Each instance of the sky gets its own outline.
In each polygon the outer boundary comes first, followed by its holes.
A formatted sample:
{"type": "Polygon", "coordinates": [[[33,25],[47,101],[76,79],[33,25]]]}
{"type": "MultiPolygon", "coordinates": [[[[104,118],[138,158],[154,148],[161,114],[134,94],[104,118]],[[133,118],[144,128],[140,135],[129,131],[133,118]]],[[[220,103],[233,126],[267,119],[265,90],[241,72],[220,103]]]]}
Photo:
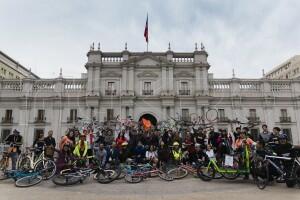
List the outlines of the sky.
{"type": "Polygon", "coordinates": [[[232,78],[232,69],[235,69],[236,78],[258,78],[262,76],[262,69],[268,71],[293,56],[300,54],[300,28],[299,24],[300,14],[300,0],[163,0],[104,0],[0,0],[0,49],[11,57],[43,78],[54,78],[58,76],[62,67],[63,77],[76,78],[86,71],[84,66],[87,60],[86,55],[91,44],[101,42],[101,51],[124,51],[124,45],[127,41],[129,51],[146,51],[146,43],[143,35],[147,12],[149,16],[149,51],[167,51],[169,41],[174,52],[194,52],[195,43],[203,43],[209,55],[208,60],[211,66],[209,72],[214,74],[214,78],[232,78]]]}

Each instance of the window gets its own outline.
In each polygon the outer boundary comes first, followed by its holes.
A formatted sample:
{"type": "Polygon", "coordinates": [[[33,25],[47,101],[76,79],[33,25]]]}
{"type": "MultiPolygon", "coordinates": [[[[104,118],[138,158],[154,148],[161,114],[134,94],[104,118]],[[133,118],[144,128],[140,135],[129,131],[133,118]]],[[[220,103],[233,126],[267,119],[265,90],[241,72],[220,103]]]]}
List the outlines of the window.
{"type": "Polygon", "coordinates": [[[38,115],[36,119],[36,121],[45,121],[46,120],[45,115],[45,110],[38,110],[38,115]]]}
{"type": "Polygon", "coordinates": [[[181,82],[181,86],[180,89],[183,90],[188,90],[189,89],[188,86],[188,82],[184,81],[185,82],[181,82]]]}
{"type": "Polygon", "coordinates": [[[288,136],[288,140],[291,144],[293,142],[292,137],[292,133],[290,128],[284,128],[286,129],[282,129],[282,133],[287,135],[288,136]]]}
{"type": "Polygon", "coordinates": [[[259,129],[250,129],[250,133],[253,140],[254,141],[258,141],[259,131],[259,129]]]}
{"type": "Polygon", "coordinates": [[[149,91],[151,90],[151,82],[144,82],[144,90],[149,91]]]}
{"type": "Polygon", "coordinates": [[[115,82],[108,82],[107,84],[107,88],[105,92],[106,95],[115,95],[116,93],[115,86],[115,82]]]}
{"type": "Polygon", "coordinates": [[[256,112],[256,109],[249,109],[249,116],[248,120],[254,122],[259,121],[259,117],[258,119],[256,112]]]}
{"type": "Polygon", "coordinates": [[[107,109],[107,120],[110,121],[108,120],[113,120],[114,118],[114,110],[112,109],[107,109]]]}
{"type": "Polygon", "coordinates": [[[249,114],[251,118],[255,118],[256,116],[256,109],[249,109],[249,114]]]}
{"type": "Polygon", "coordinates": [[[126,118],[128,118],[130,114],[129,113],[129,107],[127,105],[125,109],[126,113],[126,118]]]}
{"type": "Polygon", "coordinates": [[[115,82],[108,82],[108,86],[107,89],[110,90],[114,90],[115,88],[115,82]]]}
{"type": "Polygon", "coordinates": [[[5,120],[12,120],[12,110],[6,110],[5,115],[5,120]]]}
{"type": "Polygon", "coordinates": [[[153,90],[152,89],[151,82],[144,82],[143,93],[143,95],[153,95],[153,90]]]}
{"type": "Polygon", "coordinates": [[[291,117],[288,116],[287,109],[281,109],[280,112],[281,112],[280,121],[282,123],[286,123],[291,122],[291,117]]]}
{"type": "Polygon", "coordinates": [[[189,95],[190,93],[189,86],[187,81],[182,81],[180,84],[179,96],[180,95],[189,95]]]}
{"type": "Polygon", "coordinates": [[[187,121],[191,120],[189,118],[189,109],[182,109],[182,120],[187,121]]]}
{"type": "Polygon", "coordinates": [[[71,109],[70,112],[70,116],[68,121],[72,122],[77,120],[77,109],[71,109]]]}
{"type": "Polygon", "coordinates": [[[34,136],[33,141],[36,140],[36,139],[40,134],[44,134],[44,129],[34,129],[34,136]]]}
{"type": "Polygon", "coordinates": [[[281,117],[287,117],[287,109],[281,109],[281,117]]]}
{"type": "Polygon", "coordinates": [[[223,109],[218,109],[218,116],[219,120],[221,120],[225,119],[225,110],[223,109]]]}
{"type": "Polygon", "coordinates": [[[169,105],[166,109],[166,114],[168,118],[170,115],[170,107],[169,105]]]}
{"type": "Polygon", "coordinates": [[[4,143],[6,138],[10,135],[11,131],[10,129],[2,129],[1,134],[0,143],[4,143]]]}

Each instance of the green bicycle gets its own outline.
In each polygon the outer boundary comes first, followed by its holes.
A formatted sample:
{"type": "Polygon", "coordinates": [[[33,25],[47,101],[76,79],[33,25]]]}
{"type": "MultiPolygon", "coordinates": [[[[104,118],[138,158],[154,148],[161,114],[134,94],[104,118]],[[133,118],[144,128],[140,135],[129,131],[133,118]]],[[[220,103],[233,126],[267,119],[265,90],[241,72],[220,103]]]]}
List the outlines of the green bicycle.
{"type": "Polygon", "coordinates": [[[243,152],[240,154],[237,154],[233,156],[231,155],[226,155],[224,160],[218,162],[215,158],[211,158],[206,166],[203,165],[198,167],[197,172],[198,177],[203,180],[205,181],[209,181],[213,179],[215,179],[216,174],[220,174],[226,179],[233,180],[237,178],[242,174],[247,175],[245,174],[250,174],[250,148],[247,144],[243,152]],[[241,154],[241,156],[240,160],[239,158],[241,154]]]}

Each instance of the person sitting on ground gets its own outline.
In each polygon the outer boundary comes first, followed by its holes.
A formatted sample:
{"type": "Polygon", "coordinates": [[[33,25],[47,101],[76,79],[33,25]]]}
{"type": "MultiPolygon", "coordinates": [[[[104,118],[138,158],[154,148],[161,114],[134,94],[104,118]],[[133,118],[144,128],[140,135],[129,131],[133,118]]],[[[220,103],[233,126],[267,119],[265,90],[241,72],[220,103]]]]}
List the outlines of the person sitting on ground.
{"type": "Polygon", "coordinates": [[[81,135],[80,138],[79,142],[77,143],[73,152],[74,156],[79,157],[77,158],[82,158],[86,157],[88,148],[88,143],[87,145],[86,137],[85,135],[81,135]]]}
{"type": "Polygon", "coordinates": [[[141,141],[139,141],[137,146],[136,147],[134,152],[135,160],[136,163],[142,163],[144,162],[146,150],[144,146],[141,141]]]}
{"type": "Polygon", "coordinates": [[[209,159],[207,155],[201,147],[201,144],[196,143],[195,146],[195,151],[194,153],[190,155],[190,162],[194,165],[201,162],[207,162],[209,159]]]}
{"type": "Polygon", "coordinates": [[[128,143],[127,142],[123,142],[121,146],[121,148],[119,148],[119,159],[120,163],[126,163],[127,159],[130,158],[130,154],[128,146],[128,143]]]}
{"type": "Polygon", "coordinates": [[[117,145],[117,147],[121,149],[123,143],[126,143],[124,142],[128,143],[128,142],[125,136],[125,131],[123,131],[119,133],[118,136],[115,141],[117,145]]]}
{"type": "Polygon", "coordinates": [[[146,153],[146,160],[154,165],[157,165],[158,161],[158,154],[154,145],[151,145],[149,149],[146,153]]]}
{"type": "Polygon", "coordinates": [[[58,152],[58,159],[56,161],[56,169],[57,167],[56,173],[58,173],[62,170],[71,167],[72,161],[73,163],[74,158],[71,152],[71,149],[69,144],[65,144],[62,149],[62,150],[58,152]]]}
{"type": "Polygon", "coordinates": [[[173,144],[172,157],[175,164],[179,164],[182,160],[183,156],[183,154],[178,142],[174,142],[173,144]]]}
{"type": "Polygon", "coordinates": [[[162,167],[162,168],[165,172],[166,168],[166,167],[170,160],[170,150],[168,146],[162,141],[161,140],[160,145],[157,152],[158,156],[158,167],[162,167]]]}

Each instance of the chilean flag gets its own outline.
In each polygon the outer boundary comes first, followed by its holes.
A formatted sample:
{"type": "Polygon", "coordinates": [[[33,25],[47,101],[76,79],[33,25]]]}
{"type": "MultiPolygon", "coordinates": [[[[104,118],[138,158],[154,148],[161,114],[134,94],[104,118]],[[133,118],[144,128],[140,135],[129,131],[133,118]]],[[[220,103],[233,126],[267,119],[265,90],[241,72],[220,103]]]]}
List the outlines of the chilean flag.
{"type": "Polygon", "coordinates": [[[147,13],[146,26],[145,24],[144,35],[145,39],[148,44],[148,15],[147,13]]]}

